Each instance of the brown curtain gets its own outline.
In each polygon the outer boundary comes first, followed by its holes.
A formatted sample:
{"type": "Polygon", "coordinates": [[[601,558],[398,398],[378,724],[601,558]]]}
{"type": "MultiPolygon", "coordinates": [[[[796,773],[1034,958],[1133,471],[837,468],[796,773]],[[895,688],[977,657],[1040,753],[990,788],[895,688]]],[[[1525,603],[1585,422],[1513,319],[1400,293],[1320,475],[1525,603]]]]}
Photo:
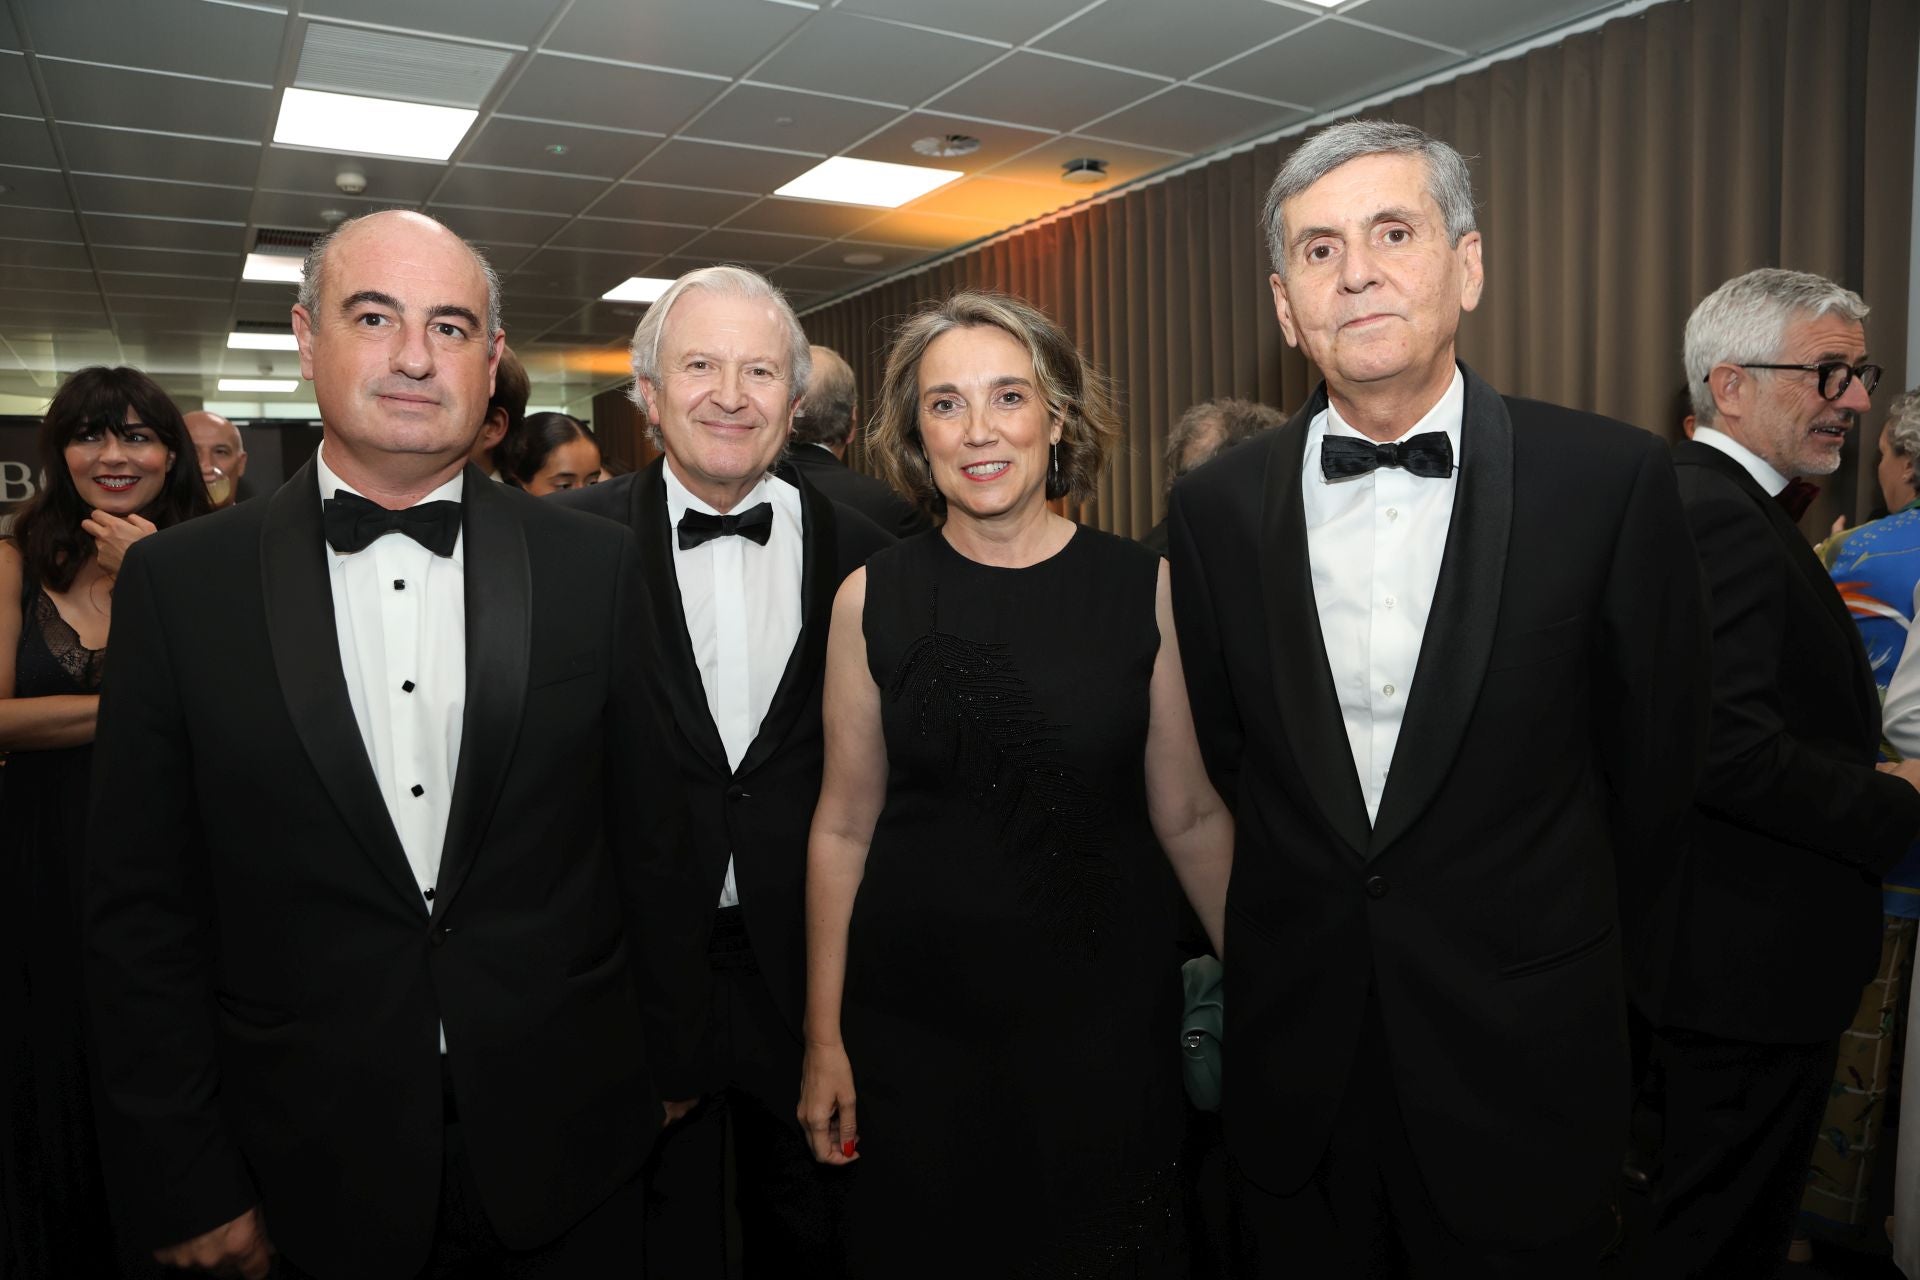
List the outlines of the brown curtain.
{"type": "MultiPolygon", "coordinates": [[[[1779,265],[1823,273],[1859,290],[1871,306],[1869,345],[1888,373],[1877,403],[1909,384],[1904,355],[1920,6],[1909,0],[1674,0],[1366,112],[1419,125],[1472,157],[1488,287],[1460,333],[1460,355],[1502,391],[1596,411],[1675,437],[1682,413],[1681,334],[1693,305],[1723,280],[1760,265],[1779,265]]],[[[1012,291],[1050,312],[1112,378],[1126,414],[1127,440],[1081,518],[1121,534],[1143,534],[1163,513],[1165,434],[1188,404],[1231,394],[1294,410],[1318,377],[1283,341],[1273,314],[1259,209],[1267,187],[1299,137],[1244,151],[1022,230],[986,246],[802,316],[812,340],[843,352],[870,397],[893,329],[918,304],[970,286],[1012,291]]],[[[1804,525],[1810,530],[1873,507],[1877,410],[1804,525]]]]}

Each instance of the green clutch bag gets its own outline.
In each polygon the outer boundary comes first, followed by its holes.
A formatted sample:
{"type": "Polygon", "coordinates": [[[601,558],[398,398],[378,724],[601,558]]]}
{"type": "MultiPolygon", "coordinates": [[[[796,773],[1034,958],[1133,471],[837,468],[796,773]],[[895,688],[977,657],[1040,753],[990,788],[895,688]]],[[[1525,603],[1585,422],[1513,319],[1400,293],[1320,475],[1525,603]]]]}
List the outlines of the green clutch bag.
{"type": "Polygon", "coordinates": [[[1185,961],[1182,970],[1185,1004],[1181,1035],[1185,1089],[1191,1102],[1198,1109],[1210,1112],[1219,1110],[1221,1098],[1221,1061],[1223,1018],[1223,967],[1219,960],[1208,954],[1185,961]]]}

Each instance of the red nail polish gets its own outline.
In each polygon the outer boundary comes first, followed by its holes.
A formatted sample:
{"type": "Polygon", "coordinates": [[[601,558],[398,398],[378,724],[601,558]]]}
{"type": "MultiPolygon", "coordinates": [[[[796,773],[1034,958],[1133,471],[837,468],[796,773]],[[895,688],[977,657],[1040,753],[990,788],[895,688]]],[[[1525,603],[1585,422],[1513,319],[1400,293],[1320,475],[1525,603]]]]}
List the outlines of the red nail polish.
{"type": "Polygon", "coordinates": [[[855,1153],[857,1143],[857,1139],[848,1139],[842,1145],[843,1156],[851,1158],[855,1153]]]}

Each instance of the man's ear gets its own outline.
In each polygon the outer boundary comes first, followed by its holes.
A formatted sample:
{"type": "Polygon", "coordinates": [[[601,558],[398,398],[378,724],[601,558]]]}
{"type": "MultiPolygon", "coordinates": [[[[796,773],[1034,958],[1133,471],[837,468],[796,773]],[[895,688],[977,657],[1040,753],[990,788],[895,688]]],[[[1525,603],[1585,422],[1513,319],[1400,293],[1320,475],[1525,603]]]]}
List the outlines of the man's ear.
{"type": "Polygon", "coordinates": [[[1716,405],[1716,421],[1737,420],[1743,419],[1746,400],[1754,382],[1749,371],[1730,363],[1721,363],[1712,369],[1706,377],[1716,405]]]}
{"type": "Polygon", "coordinates": [[[1277,317],[1285,339],[1288,345],[1297,349],[1300,345],[1298,333],[1293,322],[1284,279],[1278,272],[1270,274],[1270,283],[1277,317]]]}
{"type": "Polygon", "coordinates": [[[500,444],[507,432],[510,424],[505,407],[494,406],[489,409],[482,425],[479,442],[481,447],[490,451],[500,444]]]}
{"type": "Polygon", "coordinates": [[[303,305],[295,304],[291,310],[291,324],[298,346],[301,375],[310,382],[314,376],[312,348],[313,332],[311,316],[303,305]]]}

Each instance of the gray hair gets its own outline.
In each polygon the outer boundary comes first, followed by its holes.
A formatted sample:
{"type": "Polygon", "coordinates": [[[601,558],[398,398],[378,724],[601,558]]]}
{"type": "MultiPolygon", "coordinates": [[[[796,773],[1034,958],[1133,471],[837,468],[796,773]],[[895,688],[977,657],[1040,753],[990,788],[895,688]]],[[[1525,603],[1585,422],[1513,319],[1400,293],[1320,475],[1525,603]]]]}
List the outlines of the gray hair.
{"type": "Polygon", "coordinates": [[[844,358],[831,348],[815,345],[809,349],[812,365],[807,396],[794,419],[793,438],[795,442],[837,446],[844,444],[851,434],[858,398],[855,376],[844,358]]]}
{"type": "Polygon", "coordinates": [[[1366,156],[1385,154],[1421,156],[1427,164],[1429,192],[1442,214],[1450,244],[1457,246],[1463,237],[1477,229],[1470,174],[1464,158],[1453,147],[1410,125],[1381,120],[1357,119],[1336,124],[1311,137],[1292,153],[1271,185],[1261,214],[1273,270],[1284,277],[1287,239],[1282,206],[1343,165],[1366,156]]]}
{"type": "Polygon", "coordinates": [[[1862,323],[1870,310],[1858,294],[1820,275],[1778,268],[1759,268],[1725,282],[1697,305],[1685,325],[1683,358],[1696,426],[1711,426],[1718,415],[1713,392],[1707,381],[1712,369],[1721,364],[1764,363],[1776,361],[1789,324],[1796,319],[1816,319],[1833,313],[1852,323],[1862,323]]]}
{"type": "MultiPolygon", "coordinates": [[[[326,258],[334,243],[342,234],[369,218],[393,211],[383,210],[343,221],[313,242],[305,257],[296,301],[311,317],[318,313],[320,282],[324,274],[326,258]]],[[[482,251],[431,215],[415,213],[447,230],[470,253],[483,275],[487,290],[486,336],[489,340],[501,330],[501,285],[498,274],[482,251]]]]}
{"type": "MultiPolygon", "coordinates": [[[[635,382],[628,394],[645,418],[648,409],[638,386],[642,380],[659,389],[659,345],[669,313],[684,293],[697,288],[752,300],[764,300],[773,304],[788,330],[789,354],[788,388],[790,399],[799,399],[805,395],[811,371],[811,353],[806,335],[782,291],[757,272],[733,264],[697,268],[678,277],[648,308],[634,332],[629,355],[635,382]]],[[[657,446],[660,442],[657,425],[648,420],[647,433],[657,446]]]]}
{"type": "Polygon", "coordinates": [[[1891,403],[1882,433],[1887,437],[1889,446],[1895,454],[1907,459],[1920,461],[1920,386],[1903,393],[1891,403]]]}

